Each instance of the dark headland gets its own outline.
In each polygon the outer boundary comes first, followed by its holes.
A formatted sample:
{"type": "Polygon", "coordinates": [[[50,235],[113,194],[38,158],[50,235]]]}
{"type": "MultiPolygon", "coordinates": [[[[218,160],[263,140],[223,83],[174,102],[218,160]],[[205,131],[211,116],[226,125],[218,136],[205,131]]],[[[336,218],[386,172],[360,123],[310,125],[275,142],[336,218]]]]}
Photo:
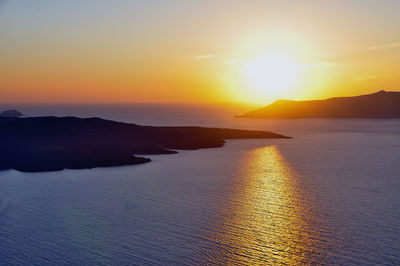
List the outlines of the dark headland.
{"type": "Polygon", "coordinates": [[[257,138],[289,138],[272,132],[213,128],[191,127],[163,127],[143,126],[95,118],[57,117],[28,117],[24,118],[10,117],[0,117],[0,169],[13,169],[27,172],[50,171],[66,169],[78,169],[98,167],[115,166],[145,163],[152,161],[147,158],[133,156],[144,154],[166,154],[177,153],[173,150],[185,150],[220,147],[224,145],[226,139],[257,138]]]}
{"type": "Polygon", "coordinates": [[[387,92],[382,90],[376,93],[365,95],[350,97],[339,97],[322,100],[300,101],[282,100],[278,100],[271,104],[265,107],[237,117],[250,118],[400,118],[400,92],[387,92]]]}

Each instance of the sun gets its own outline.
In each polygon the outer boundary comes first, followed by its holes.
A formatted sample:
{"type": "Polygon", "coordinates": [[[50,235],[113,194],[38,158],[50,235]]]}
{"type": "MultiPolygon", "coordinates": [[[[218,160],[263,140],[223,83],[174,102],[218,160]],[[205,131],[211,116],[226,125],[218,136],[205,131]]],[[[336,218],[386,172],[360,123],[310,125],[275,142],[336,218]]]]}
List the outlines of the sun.
{"type": "Polygon", "coordinates": [[[266,54],[249,61],[243,65],[243,69],[249,82],[251,87],[262,97],[277,98],[287,95],[296,78],[297,72],[302,68],[293,62],[286,56],[284,54],[276,53],[269,53],[271,54],[266,54]]]}

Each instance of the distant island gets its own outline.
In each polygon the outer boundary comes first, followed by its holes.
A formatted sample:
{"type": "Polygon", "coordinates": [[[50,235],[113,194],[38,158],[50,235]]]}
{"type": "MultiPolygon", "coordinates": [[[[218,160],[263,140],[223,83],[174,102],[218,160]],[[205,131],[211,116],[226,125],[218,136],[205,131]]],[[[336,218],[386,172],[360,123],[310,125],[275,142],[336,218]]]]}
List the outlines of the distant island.
{"type": "Polygon", "coordinates": [[[300,101],[282,100],[278,100],[271,104],[265,107],[237,117],[242,118],[400,118],[400,92],[387,92],[382,90],[372,94],[349,97],[339,97],[322,100],[300,101]]]}
{"type": "Polygon", "coordinates": [[[215,128],[191,127],[164,127],[144,126],[107,120],[98,118],[54,117],[28,117],[24,118],[10,117],[0,117],[0,169],[13,169],[26,172],[51,171],[66,169],[77,169],[137,164],[151,162],[148,158],[133,156],[144,154],[167,154],[176,153],[176,150],[187,150],[220,147],[224,145],[226,139],[257,138],[290,138],[285,136],[271,132],[215,128]]]}
{"type": "Polygon", "coordinates": [[[0,117],[20,117],[24,115],[22,113],[18,111],[13,109],[14,110],[7,110],[0,112],[0,117]]]}

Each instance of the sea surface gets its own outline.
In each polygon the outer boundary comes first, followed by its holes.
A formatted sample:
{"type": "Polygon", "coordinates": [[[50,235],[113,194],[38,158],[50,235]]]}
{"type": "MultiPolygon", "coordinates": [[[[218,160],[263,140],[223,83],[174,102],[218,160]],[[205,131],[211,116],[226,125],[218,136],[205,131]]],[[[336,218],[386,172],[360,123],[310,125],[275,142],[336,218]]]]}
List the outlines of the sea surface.
{"type": "Polygon", "coordinates": [[[97,116],[115,120],[147,125],[193,125],[268,130],[294,137],[290,139],[229,140],[223,148],[181,151],[177,154],[149,156],[153,161],[148,164],[130,166],[40,173],[22,173],[14,170],[0,171],[0,265],[198,265],[211,264],[226,265],[285,264],[400,265],[400,120],[392,119],[377,120],[359,119],[234,119],[234,115],[248,110],[219,109],[214,106],[114,105],[21,105],[13,106],[29,116],[49,115],[90,117],[97,116]]]}

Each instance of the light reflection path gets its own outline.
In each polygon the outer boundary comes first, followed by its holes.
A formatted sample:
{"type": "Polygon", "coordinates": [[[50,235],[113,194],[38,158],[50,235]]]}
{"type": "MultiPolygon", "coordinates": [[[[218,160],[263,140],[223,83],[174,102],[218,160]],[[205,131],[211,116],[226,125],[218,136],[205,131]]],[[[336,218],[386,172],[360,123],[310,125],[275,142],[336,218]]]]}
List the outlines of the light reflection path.
{"type": "Polygon", "coordinates": [[[251,151],[247,160],[247,164],[239,176],[230,200],[231,208],[224,214],[216,233],[214,237],[216,242],[220,243],[220,250],[210,253],[208,259],[213,263],[233,265],[242,264],[252,265],[259,264],[294,264],[315,263],[312,259],[312,254],[316,248],[315,228],[307,223],[304,218],[308,215],[305,211],[304,204],[299,191],[299,187],[296,183],[295,173],[281,155],[275,146],[269,146],[251,151]]]}

